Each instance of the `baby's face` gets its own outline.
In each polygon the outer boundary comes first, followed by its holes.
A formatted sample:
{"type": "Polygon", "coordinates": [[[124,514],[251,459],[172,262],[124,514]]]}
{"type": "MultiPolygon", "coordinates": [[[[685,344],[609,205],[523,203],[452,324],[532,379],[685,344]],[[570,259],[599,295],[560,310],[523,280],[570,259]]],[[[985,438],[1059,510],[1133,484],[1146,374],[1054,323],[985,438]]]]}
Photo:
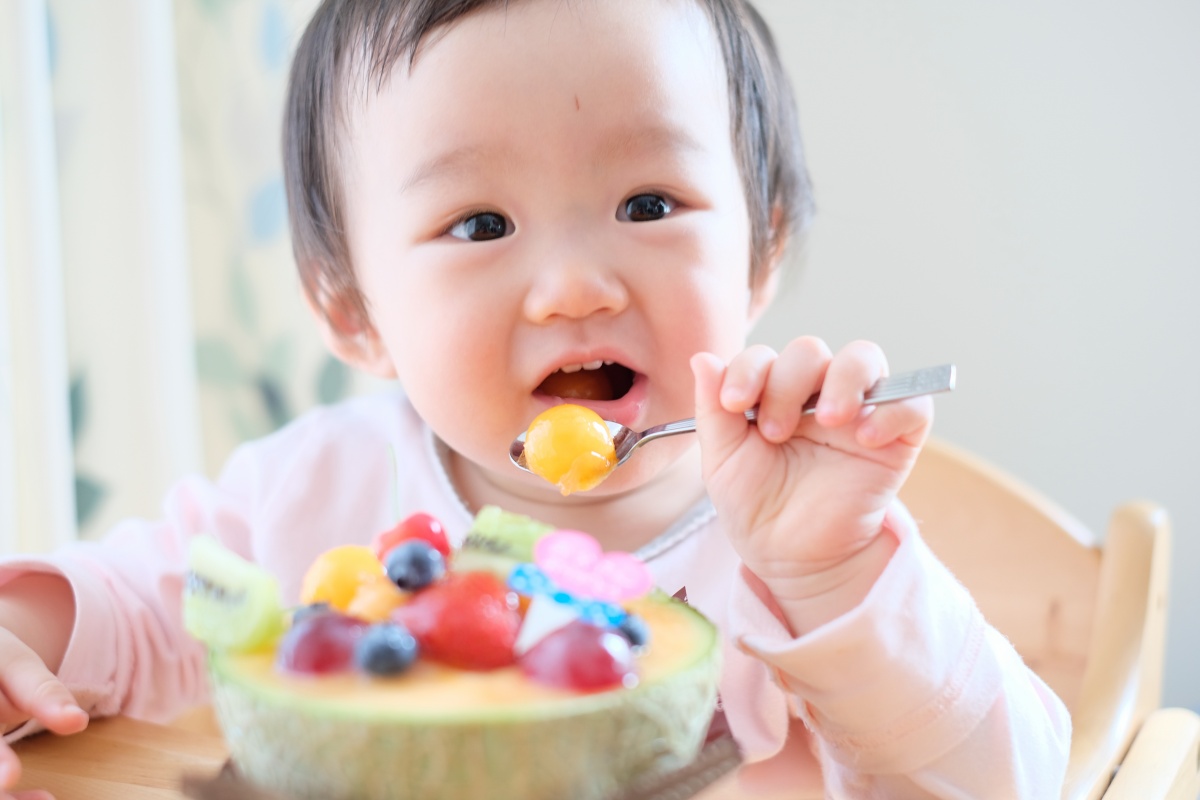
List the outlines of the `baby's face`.
{"type": "MultiPolygon", "coordinates": [[[[704,349],[728,358],[743,347],[749,324],[749,221],[731,138],[726,80],[718,43],[704,11],[686,0],[608,0],[585,3],[535,0],[472,15],[426,39],[411,72],[403,64],[380,93],[353,107],[345,186],[352,257],[374,325],[412,402],[438,435],[490,484],[523,496],[557,496],[557,489],[515,469],[507,460],[508,445],[538,413],[569,395],[608,418],[638,429],[695,414],[689,356],[704,349]]],[[[647,448],[600,487],[598,493],[618,493],[643,485],[669,468],[691,443],[683,437],[647,448]]]]}

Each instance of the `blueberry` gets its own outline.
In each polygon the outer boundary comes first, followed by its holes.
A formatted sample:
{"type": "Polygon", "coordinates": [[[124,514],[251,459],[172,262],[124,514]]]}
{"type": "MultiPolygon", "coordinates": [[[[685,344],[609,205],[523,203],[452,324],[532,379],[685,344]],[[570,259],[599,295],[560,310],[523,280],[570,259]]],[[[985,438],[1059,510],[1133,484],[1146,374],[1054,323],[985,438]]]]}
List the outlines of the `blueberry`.
{"type": "Polygon", "coordinates": [[[427,542],[418,538],[401,543],[387,554],[385,565],[388,577],[402,589],[409,591],[415,591],[430,585],[445,574],[445,560],[439,551],[427,542]]]}
{"type": "Polygon", "coordinates": [[[629,641],[630,646],[634,648],[644,647],[649,642],[650,634],[649,629],[643,619],[635,615],[631,614],[624,618],[616,628],[616,631],[629,641]]]}
{"type": "Polygon", "coordinates": [[[398,674],[409,668],[418,656],[418,643],[404,626],[392,623],[382,623],[371,626],[357,643],[354,655],[356,665],[361,669],[374,675],[385,676],[398,674]]]}

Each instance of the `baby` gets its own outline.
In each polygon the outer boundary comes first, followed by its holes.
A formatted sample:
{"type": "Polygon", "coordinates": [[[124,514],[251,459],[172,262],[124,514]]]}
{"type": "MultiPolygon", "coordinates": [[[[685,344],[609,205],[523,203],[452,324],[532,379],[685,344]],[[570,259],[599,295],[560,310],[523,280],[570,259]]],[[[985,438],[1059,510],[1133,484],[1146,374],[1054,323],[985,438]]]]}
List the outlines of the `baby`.
{"type": "MultiPolygon", "coordinates": [[[[812,208],[791,93],[766,26],[744,0],[329,0],[317,10],[294,59],[285,129],[285,165],[295,251],[310,305],[331,351],[348,363],[404,388],[312,412],[267,439],[240,447],[216,482],[187,478],[168,495],[162,521],[120,524],[102,543],[78,545],[44,559],[10,559],[0,566],[0,720],[18,736],[40,725],[65,734],[80,730],[89,715],[124,713],[164,721],[206,698],[202,649],[181,630],[180,597],[187,541],[206,532],[278,575],[287,601],[295,603],[305,566],[331,545],[366,542],[400,515],[427,510],[461,540],[473,511],[488,503],[595,535],[610,549],[637,551],[670,594],[680,589],[723,630],[723,711],[748,761],[741,778],[798,797],[1054,797],[1064,776],[1071,723],[1062,704],[982,618],[968,594],[930,553],[897,497],[932,425],[929,397],[871,408],[861,398],[889,368],[879,346],[856,341],[835,354],[817,338],[797,338],[779,352],[745,343],[751,326],[772,300],[785,248],[803,235],[812,208]],[[568,497],[508,462],[508,445],[540,411],[568,400],[635,429],[695,415],[698,434],[649,445],[594,490],[568,497]],[[801,418],[801,405],[819,391],[817,413],[801,418]],[[395,453],[399,485],[392,486],[389,450],[395,453]],[[741,413],[757,405],[757,426],[741,413]]],[[[8,748],[0,752],[0,787],[13,786],[20,767],[8,748]]]]}

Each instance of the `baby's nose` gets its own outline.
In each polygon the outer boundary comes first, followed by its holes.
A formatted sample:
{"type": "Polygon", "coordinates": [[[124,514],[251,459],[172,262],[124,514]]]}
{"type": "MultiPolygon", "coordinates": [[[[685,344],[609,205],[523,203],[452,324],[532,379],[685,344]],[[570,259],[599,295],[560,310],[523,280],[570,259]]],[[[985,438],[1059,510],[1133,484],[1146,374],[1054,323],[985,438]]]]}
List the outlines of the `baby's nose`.
{"type": "Polygon", "coordinates": [[[524,309],[526,317],[532,322],[541,323],[557,318],[581,319],[591,315],[604,313],[613,314],[624,310],[629,302],[628,288],[616,270],[607,265],[603,255],[574,253],[545,261],[537,267],[525,298],[524,309]]]}

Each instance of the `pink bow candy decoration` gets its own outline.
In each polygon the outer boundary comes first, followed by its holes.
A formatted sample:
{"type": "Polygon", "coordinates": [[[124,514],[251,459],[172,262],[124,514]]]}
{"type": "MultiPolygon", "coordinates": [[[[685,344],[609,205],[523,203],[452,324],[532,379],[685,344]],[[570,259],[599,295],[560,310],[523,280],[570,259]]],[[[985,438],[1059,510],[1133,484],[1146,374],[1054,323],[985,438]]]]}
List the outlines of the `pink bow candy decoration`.
{"type": "Polygon", "coordinates": [[[634,555],[623,552],[604,553],[598,541],[584,532],[573,530],[558,530],[542,537],[534,546],[534,560],[538,567],[559,587],[577,597],[616,603],[641,596],[653,589],[653,579],[647,566],[634,555]]]}

